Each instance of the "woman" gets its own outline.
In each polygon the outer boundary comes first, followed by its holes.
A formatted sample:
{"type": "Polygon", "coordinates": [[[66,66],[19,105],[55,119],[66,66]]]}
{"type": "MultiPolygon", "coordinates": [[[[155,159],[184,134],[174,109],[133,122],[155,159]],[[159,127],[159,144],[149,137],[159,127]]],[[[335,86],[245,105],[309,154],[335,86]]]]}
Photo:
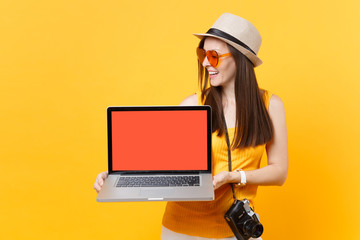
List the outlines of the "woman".
{"type": "MultiPolygon", "coordinates": [[[[261,42],[261,36],[255,27],[247,20],[231,14],[225,13],[219,18],[206,34],[194,34],[201,39],[197,52],[199,61],[199,80],[202,92],[190,96],[181,102],[181,105],[210,105],[212,109],[213,132],[212,136],[213,152],[213,183],[215,191],[215,200],[206,202],[168,202],[163,219],[162,239],[236,239],[224,219],[224,215],[234,202],[232,190],[230,184],[237,184],[234,190],[237,199],[248,199],[253,208],[258,185],[283,185],[287,176],[288,162],[286,125],[284,107],[280,98],[268,91],[259,89],[256,80],[254,68],[263,62],[257,57],[261,42]],[[231,153],[232,172],[228,172],[228,146],[226,142],[225,131],[228,131],[231,153]],[[265,149],[268,157],[268,165],[260,169],[260,161],[265,149]]],[[[99,173],[93,188],[99,191],[108,173],[99,173]]]]}

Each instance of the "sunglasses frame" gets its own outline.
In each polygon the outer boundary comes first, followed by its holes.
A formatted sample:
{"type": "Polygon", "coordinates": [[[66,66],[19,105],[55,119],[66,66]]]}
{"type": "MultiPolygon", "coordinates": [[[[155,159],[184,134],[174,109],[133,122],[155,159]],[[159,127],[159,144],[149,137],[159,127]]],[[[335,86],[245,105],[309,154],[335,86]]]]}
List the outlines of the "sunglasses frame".
{"type": "Polygon", "coordinates": [[[220,55],[219,55],[217,51],[213,50],[210,50],[206,51],[202,48],[199,47],[198,46],[196,50],[198,59],[200,61],[201,65],[205,59],[205,57],[207,58],[210,65],[215,68],[220,65],[220,59],[224,57],[230,56],[233,54],[229,53],[231,52],[220,55]],[[214,56],[216,60],[212,60],[214,59],[214,56]],[[212,61],[217,61],[215,62],[212,61]]]}

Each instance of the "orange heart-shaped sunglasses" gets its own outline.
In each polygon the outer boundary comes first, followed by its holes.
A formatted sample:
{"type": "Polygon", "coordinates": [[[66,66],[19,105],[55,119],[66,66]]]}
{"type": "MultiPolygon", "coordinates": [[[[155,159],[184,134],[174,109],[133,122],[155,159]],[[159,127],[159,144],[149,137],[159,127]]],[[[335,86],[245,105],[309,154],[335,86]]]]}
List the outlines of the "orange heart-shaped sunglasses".
{"type": "Polygon", "coordinates": [[[212,67],[216,68],[220,63],[220,59],[224,57],[231,56],[231,52],[220,55],[214,50],[210,50],[206,51],[203,49],[198,47],[196,51],[197,53],[198,58],[201,64],[202,64],[205,59],[206,56],[208,60],[208,61],[212,67]]]}

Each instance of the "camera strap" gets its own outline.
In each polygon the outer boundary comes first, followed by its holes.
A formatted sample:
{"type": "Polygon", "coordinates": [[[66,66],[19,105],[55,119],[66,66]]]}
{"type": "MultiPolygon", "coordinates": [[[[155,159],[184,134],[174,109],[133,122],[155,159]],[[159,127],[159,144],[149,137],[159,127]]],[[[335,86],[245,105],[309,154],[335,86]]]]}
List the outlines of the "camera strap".
{"type": "MultiPolygon", "coordinates": [[[[231,157],[231,153],[229,137],[227,126],[224,114],[224,111],[222,115],[222,116],[224,124],[225,130],[226,141],[228,148],[228,166],[229,172],[232,172],[231,157]]],[[[235,194],[233,184],[230,184],[232,191],[234,200],[236,201],[237,200],[235,194]]]]}

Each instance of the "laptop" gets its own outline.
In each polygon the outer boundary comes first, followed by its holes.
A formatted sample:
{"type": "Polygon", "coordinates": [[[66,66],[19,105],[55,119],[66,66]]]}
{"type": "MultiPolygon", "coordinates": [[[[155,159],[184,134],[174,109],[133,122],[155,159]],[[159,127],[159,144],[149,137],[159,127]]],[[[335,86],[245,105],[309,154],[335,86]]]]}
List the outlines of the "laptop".
{"type": "Polygon", "coordinates": [[[146,201],[207,201],[214,200],[214,191],[212,181],[211,110],[210,106],[150,106],[124,107],[108,107],[107,112],[108,144],[108,169],[109,175],[97,197],[97,202],[146,201]]]}

